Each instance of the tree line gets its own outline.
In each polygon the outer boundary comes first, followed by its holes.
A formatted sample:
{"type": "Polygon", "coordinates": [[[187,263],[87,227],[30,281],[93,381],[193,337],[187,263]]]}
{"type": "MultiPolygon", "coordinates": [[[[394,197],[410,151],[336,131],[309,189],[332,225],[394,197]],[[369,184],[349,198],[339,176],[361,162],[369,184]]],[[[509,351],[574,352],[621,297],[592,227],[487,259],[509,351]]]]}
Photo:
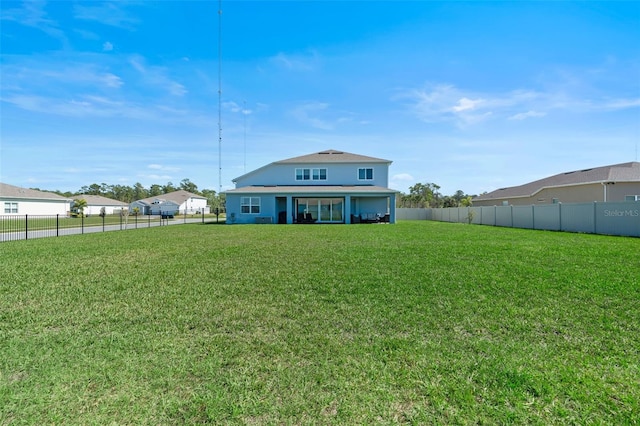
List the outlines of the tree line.
{"type": "Polygon", "coordinates": [[[476,195],[469,195],[460,190],[456,191],[453,195],[444,195],[439,192],[440,186],[434,183],[417,183],[409,188],[409,194],[401,193],[396,198],[396,207],[415,208],[431,208],[454,207],[463,207],[472,205],[472,198],[476,195]]]}
{"type": "Polygon", "coordinates": [[[104,183],[99,184],[95,183],[83,186],[76,192],[49,191],[68,198],[79,199],[83,195],[96,195],[120,201],[128,204],[137,200],[160,196],[166,194],[179,190],[183,190],[207,198],[208,204],[213,208],[217,207],[224,208],[224,194],[218,194],[215,190],[207,189],[199,190],[196,184],[185,178],[177,185],[169,181],[165,185],[153,184],[146,188],[140,183],[136,183],[132,186],[124,185],[111,185],[104,183]]]}
{"type": "MultiPolygon", "coordinates": [[[[185,178],[177,186],[168,181],[165,185],[153,184],[146,189],[141,183],[137,183],[132,186],[122,185],[110,185],[105,183],[99,184],[95,183],[83,186],[76,193],[55,191],[50,191],[69,198],[77,198],[83,195],[98,195],[124,202],[128,204],[136,200],[159,196],[179,190],[183,190],[207,198],[208,202],[212,209],[218,207],[224,210],[225,198],[224,194],[218,194],[215,190],[207,189],[199,190],[196,184],[185,178]]],[[[470,206],[473,195],[469,195],[460,190],[451,195],[444,195],[440,193],[440,186],[434,183],[417,183],[409,188],[409,193],[400,193],[396,198],[396,207],[415,208],[424,208],[457,207],[470,206]]]]}

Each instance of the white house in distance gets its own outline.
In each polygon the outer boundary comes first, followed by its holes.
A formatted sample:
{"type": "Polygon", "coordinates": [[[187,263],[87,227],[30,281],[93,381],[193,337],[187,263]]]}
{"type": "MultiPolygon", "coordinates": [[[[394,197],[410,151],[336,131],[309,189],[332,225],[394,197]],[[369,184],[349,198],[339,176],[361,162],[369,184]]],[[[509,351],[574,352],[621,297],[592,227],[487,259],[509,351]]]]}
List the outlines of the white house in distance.
{"type": "Polygon", "coordinates": [[[9,215],[63,215],[68,216],[72,200],[53,193],[19,187],[3,183],[0,183],[0,204],[3,208],[0,214],[9,215]]]}
{"type": "Polygon", "coordinates": [[[242,224],[255,223],[339,223],[384,222],[395,223],[395,199],[397,191],[388,188],[389,166],[392,161],[334,150],[327,150],[302,156],[274,162],[234,179],[236,188],[226,191],[226,205],[227,223],[238,223],[242,224]]]}
{"type": "Polygon", "coordinates": [[[168,214],[172,215],[179,214],[192,214],[209,213],[210,208],[207,204],[207,198],[184,190],[179,190],[173,192],[143,199],[132,202],[129,207],[130,215],[137,206],[141,215],[161,215],[168,214]]]}
{"type": "MultiPolygon", "coordinates": [[[[84,199],[88,205],[84,209],[83,213],[87,216],[96,216],[100,214],[103,207],[105,210],[105,215],[112,215],[121,213],[123,209],[127,209],[129,207],[126,203],[101,196],[93,195],[86,195],[82,194],[73,197],[75,201],[77,199],[84,199]]],[[[73,209],[73,202],[72,207],[73,209]]]]}

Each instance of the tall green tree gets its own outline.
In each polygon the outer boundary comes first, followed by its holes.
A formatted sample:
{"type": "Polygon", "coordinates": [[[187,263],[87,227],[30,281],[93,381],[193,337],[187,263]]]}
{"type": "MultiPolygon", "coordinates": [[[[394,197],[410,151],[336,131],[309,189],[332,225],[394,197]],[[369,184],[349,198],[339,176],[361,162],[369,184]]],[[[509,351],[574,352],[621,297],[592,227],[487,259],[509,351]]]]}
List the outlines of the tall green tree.
{"type": "Polygon", "coordinates": [[[190,181],[190,180],[186,178],[181,181],[180,185],[180,189],[194,194],[200,195],[197,185],[190,181]]]}
{"type": "Polygon", "coordinates": [[[113,185],[111,188],[111,192],[112,198],[126,203],[132,203],[134,195],[134,190],[132,187],[124,185],[113,185]]]}
{"type": "Polygon", "coordinates": [[[442,204],[441,194],[439,192],[440,186],[434,183],[417,183],[409,188],[409,199],[413,205],[413,207],[440,207],[442,204]]]}
{"type": "Polygon", "coordinates": [[[81,188],[81,192],[86,195],[102,195],[102,186],[96,183],[93,183],[87,187],[85,186],[81,188]]]}
{"type": "Polygon", "coordinates": [[[148,197],[154,197],[163,194],[163,188],[162,186],[157,184],[152,184],[154,185],[151,185],[148,193],[148,197]]]}
{"type": "Polygon", "coordinates": [[[162,187],[162,193],[165,194],[176,191],[176,188],[173,183],[169,181],[167,184],[162,187]]]}
{"type": "Polygon", "coordinates": [[[134,185],[133,190],[133,199],[135,200],[139,200],[144,199],[148,197],[148,192],[139,181],[134,185]]]}

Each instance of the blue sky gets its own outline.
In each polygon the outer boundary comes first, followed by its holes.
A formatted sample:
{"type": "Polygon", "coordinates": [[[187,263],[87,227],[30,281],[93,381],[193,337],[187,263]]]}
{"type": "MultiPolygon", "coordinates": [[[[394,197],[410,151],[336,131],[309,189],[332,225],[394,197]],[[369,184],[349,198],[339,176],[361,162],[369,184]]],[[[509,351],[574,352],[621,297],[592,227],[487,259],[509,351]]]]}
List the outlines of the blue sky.
{"type": "Polygon", "coordinates": [[[640,2],[584,2],[278,1],[222,1],[222,26],[219,28],[219,1],[2,1],[0,26],[0,181],[13,185],[71,192],[93,183],[150,186],[189,179],[201,189],[232,189],[232,179],[271,162],[330,148],[392,160],[389,186],[404,192],[415,183],[436,183],[447,196],[460,189],[469,195],[524,183],[561,172],[637,160],[640,135],[640,2]],[[218,113],[222,124],[221,162],[219,155],[218,113]],[[221,75],[218,60],[219,32],[221,36],[221,75]],[[218,96],[218,77],[222,80],[222,96],[218,96]]]}

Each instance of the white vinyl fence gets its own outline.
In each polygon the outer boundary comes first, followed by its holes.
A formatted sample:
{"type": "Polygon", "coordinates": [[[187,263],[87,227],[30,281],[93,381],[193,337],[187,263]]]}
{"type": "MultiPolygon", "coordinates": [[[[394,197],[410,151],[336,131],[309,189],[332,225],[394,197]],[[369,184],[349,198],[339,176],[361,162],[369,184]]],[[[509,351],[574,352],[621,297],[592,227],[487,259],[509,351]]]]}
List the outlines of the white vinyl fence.
{"type": "Polygon", "coordinates": [[[396,209],[396,219],[401,220],[429,220],[464,223],[543,230],[547,230],[640,237],[640,202],[594,202],[590,203],[563,204],[563,203],[541,205],[519,206],[463,207],[455,208],[429,209],[396,209]]]}

